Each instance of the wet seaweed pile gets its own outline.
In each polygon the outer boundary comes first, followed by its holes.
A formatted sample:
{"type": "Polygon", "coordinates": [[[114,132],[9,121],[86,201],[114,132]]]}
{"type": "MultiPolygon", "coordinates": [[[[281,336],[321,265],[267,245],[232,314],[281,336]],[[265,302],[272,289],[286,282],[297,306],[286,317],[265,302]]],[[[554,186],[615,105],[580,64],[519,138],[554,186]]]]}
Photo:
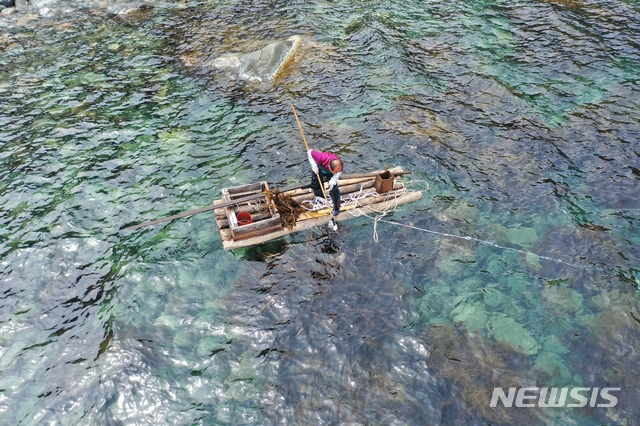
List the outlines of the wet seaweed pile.
{"type": "Polygon", "coordinates": [[[292,198],[290,195],[282,193],[276,188],[272,190],[266,190],[267,197],[272,200],[275,207],[280,215],[281,225],[292,231],[295,226],[300,215],[304,210],[299,202],[292,198]]]}

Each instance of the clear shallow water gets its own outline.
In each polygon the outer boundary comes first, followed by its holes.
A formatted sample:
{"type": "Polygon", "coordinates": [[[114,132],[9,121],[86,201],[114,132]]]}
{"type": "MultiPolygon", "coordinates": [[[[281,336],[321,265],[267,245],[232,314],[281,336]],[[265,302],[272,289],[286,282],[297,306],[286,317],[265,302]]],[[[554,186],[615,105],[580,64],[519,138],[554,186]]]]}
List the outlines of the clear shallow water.
{"type": "Polygon", "coordinates": [[[637,29],[640,25],[638,2],[532,2],[380,3],[154,3],[134,14],[115,15],[130,5],[92,2],[73,8],[50,4],[54,17],[36,17],[37,7],[0,19],[2,45],[0,59],[0,263],[0,417],[5,424],[454,424],[634,424],[638,417],[638,244],[639,114],[637,29]],[[118,231],[127,225],[210,204],[223,187],[262,180],[279,185],[307,180],[304,150],[289,104],[295,103],[312,146],[341,153],[350,173],[396,164],[412,171],[413,189],[428,189],[422,199],[384,218],[416,228],[378,223],[379,243],[373,242],[373,221],[365,217],[344,222],[336,235],[321,228],[237,253],[224,252],[210,213],[128,234],[118,231]],[[617,408],[487,409],[493,387],[525,386],[621,387],[617,408]],[[298,33],[306,38],[302,56],[287,76],[272,84],[249,84],[205,65],[218,55],[251,51],[298,33]]]}

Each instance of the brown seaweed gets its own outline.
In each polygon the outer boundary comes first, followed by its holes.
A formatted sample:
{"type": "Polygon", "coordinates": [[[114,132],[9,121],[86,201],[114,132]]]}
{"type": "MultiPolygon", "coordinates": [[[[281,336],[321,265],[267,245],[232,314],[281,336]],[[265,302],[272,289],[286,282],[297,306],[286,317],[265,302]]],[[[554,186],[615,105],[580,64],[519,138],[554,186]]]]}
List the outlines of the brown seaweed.
{"type": "Polygon", "coordinates": [[[294,228],[300,215],[304,210],[301,204],[290,196],[290,195],[282,193],[276,188],[272,190],[266,190],[267,198],[271,200],[280,215],[280,219],[282,226],[290,230],[294,228]]]}

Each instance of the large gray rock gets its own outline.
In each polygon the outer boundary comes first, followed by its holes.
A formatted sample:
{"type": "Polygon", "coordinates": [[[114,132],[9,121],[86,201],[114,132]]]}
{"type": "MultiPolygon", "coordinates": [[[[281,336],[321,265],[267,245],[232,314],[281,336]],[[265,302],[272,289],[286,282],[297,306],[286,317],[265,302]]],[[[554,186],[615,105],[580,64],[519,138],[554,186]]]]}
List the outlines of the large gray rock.
{"type": "Polygon", "coordinates": [[[228,70],[237,73],[238,78],[254,82],[269,82],[274,80],[290,65],[294,62],[296,54],[299,50],[302,40],[301,36],[293,36],[285,40],[272,43],[257,51],[247,53],[239,55],[227,55],[219,57],[213,60],[211,65],[219,69],[228,70]]]}
{"type": "Polygon", "coordinates": [[[29,3],[33,6],[39,8],[46,6],[49,6],[55,3],[56,3],[57,0],[30,0],[29,3]]]}

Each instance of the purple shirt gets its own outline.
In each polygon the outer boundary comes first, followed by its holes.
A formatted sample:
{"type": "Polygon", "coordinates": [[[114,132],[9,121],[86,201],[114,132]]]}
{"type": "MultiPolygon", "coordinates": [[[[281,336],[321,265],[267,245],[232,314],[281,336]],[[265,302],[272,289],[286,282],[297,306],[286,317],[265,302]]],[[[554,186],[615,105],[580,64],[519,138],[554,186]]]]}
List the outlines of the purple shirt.
{"type": "Polygon", "coordinates": [[[313,150],[311,150],[311,154],[313,158],[320,167],[327,171],[331,173],[330,167],[329,166],[331,161],[335,159],[340,159],[340,157],[335,154],[328,152],[324,152],[313,150]]]}

